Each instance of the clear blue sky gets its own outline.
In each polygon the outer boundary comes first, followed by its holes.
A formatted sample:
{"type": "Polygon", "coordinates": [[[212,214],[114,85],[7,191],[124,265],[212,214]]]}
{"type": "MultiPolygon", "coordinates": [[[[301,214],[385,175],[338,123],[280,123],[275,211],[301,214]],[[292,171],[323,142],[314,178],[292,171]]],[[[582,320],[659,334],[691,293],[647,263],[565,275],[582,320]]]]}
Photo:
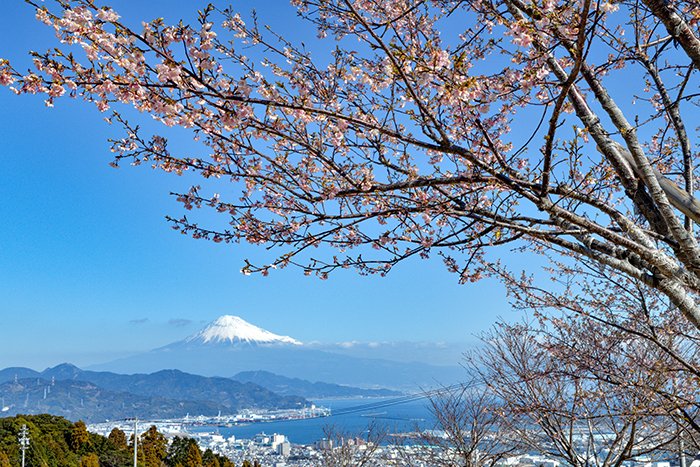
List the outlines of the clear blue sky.
{"type": "MultiPolygon", "coordinates": [[[[191,240],[172,231],[163,216],[182,212],[168,192],[188,189],[188,180],[155,172],[145,167],[111,169],[107,138],[118,135],[94,108],[80,101],[58,100],[54,109],[45,108],[42,98],[18,97],[0,88],[0,214],[0,367],[12,366],[44,367],[68,360],[83,365],[104,361],[125,353],[154,348],[185,337],[221,314],[237,314],[259,326],[306,341],[430,341],[469,342],[475,332],[488,328],[498,315],[513,317],[500,285],[490,281],[460,287],[455,276],[447,273],[439,259],[406,262],[385,278],[361,277],[351,272],[340,272],[324,282],[289,268],[266,277],[241,275],[242,259],[260,257],[261,249],[247,245],[227,245],[191,240]]],[[[0,22],[0,57],[25,64],[27,49],[44,50],[53,44],[51,30],[35,21],[32,9],[20,1],[5,2],[0,22]]],[[[186,17],[205,2],[159,0],[146,2],[113,2],[116,10],[133,22],[165,15],[168,21],[186,17]]],[[[256,3],[263,22],[285,28],[293,14],[285,0],[268,2],[236,2],[244,12],[256,3]]],[[[178,142],[190,146],[189,139],[178,142]]]]}

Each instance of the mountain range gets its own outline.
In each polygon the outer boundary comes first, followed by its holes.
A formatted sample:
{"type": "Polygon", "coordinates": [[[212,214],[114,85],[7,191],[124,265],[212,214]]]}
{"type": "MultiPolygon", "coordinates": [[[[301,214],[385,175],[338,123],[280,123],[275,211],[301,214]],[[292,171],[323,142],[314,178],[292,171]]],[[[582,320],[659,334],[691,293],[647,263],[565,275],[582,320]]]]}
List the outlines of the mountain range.
{"type": "Polygon", "coordinates": [[[327,346],[321,348],[316,344],[306,344],[289,336],[279,335],[260,328],[236,316],[223,315],[198,332],[180,341],[143,353],[88,367],[93,370],[127,373],[147,373],[169,368],[209,376],[228,376],[244,372],[264,371],[291,378],[368,388],[388,388],[406,391],[455,383],[464,377],[464,370],[457,365],[435,365],[426,363],[375,358],[365,349],[363,356],[354,356],[346,349],[335,351],[327,346]]]}
{"type": "Polygon", "coordinates": [[[176,418],[191,414],[203,415],[232,414],[243,408],[278,409],[303,407],[310,404],[306,398],[351,397],[388,397],[401,394],[396,390],[409,391],[454,383],[464,376],[460,367],[376,358],[371,358],[373,346],[355,344],[338,349],[330,345],[306,344],[292,337],[264,330],[236,316],[225,315],[220,317],[198,332],[171,344],[141,354],[95,366],[85,370],[70,364],[62,364],[40,372],[28,368],[16,367],[0,370],[0,415],[49,412],[74,420],[94,421],[137,416],[144,418],[176,418]],[[362,356],[352,355],[352,347],[359,348],[362,356]]]}
{"type": "Polygon", "coordinates": [[[244,408],[281,409],[302,407],[310,404],[305,398],[372,397],[389,397],[401,394],[387,389],[368,389],[290,378],[263,371],[240,373],[231,378],[198,376],[177,370],[162,370],[154,373],[125,375],[109,372],[87,371],[66,363],[39,372],[28,368],[13,367],[0,370],[0,415],[52,413],[73,420],[97,421],[126,418],[136,415],[142,418],[178,418],[187,414],[211,416],[221,413],[230,414],[244,408]]]}
{"type": "Polygon", "coordinates": [[[177,400],[160,397],[145,397],[126,392],[107,391],[92,383],[81,381],[53,381],[42,379],[31,378],[10,381],[0,384],[0,392],[2,399],[1,416],[10,416],[20,414],[39,414],[48,413],[61,416],[76,421],[80,419],[90,422],[128,418],[137,414],[140,418],[177,418],[189,414],[216,415],[221,405],[204,401],[177,400]]]}
{"type": "Polygon", "coordinates": [[[97,421],[138,415],[143,418],[163,418],[182,417],[188,414],[215,415],[219,412],[231,414],[243,408],[282,409],[299,408],[310,404],[306,399],[293,395],[279,395],[257,384],[219,377],[205,377],[186,373],[176,370],[163,370],[150,374],[139,374],[125,375],[107,372],[84,371],[70,364],[62,364],[39,372],[25,368],[8,368],[0,371],[0,413],[10,415],[17,413],[51,413],[75,420],[97,421]]]}

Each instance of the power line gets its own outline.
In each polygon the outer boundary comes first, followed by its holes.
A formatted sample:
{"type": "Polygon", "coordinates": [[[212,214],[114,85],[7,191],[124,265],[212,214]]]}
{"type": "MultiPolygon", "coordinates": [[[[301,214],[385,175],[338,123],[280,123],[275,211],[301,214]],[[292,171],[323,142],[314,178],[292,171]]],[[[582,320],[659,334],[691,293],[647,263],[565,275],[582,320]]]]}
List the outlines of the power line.
{"type": "Polygon", "coordinates": [[[415,393],[400,397],[369,404],[354,406],[342,409],[336,412],[332,412],[330,416],[339,416],[383,408],[414,402],[422,399],[426,399],[457,389],[469,389],[477,386],[483,384],[482,382],[474,382],[469,384],[459,383],[453,385],[427,391],[415,393]]]}

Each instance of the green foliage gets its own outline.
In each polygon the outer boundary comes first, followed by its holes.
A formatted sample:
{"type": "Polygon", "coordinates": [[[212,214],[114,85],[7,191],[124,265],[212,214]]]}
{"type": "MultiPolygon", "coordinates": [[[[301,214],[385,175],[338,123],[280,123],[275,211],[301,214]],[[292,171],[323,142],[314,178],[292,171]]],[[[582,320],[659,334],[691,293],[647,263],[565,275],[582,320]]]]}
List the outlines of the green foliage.
{"type": "Polygon", "coordinates": [[[127,439],[125,433],[121,429],[114,427],[108,436],[109,441],[113,444],[116,449],[128,449],[127,439]]]}
{"type": "Polygon", "coordinates": [[[74,425],[70,435],[70,446],[73,451],[78,453],[82,453],[89,449],[89,434],[87,430],[86,424],[81,420],[80,420],[74,424],[74,425]]]}
{"type": "Polygon", "coordinates": [[[220,463],[217,457],[211,450],[212,449],[207,449],[202,456],[202,463],[203,467],[221,467],[220,463]]]}
{"type": "Polygon", "coordinates": [[[202,457],[201,452],[196,442],[194,442],[189,444],[186,455],[184,467],[202,467],[202,457]]]}
{"type": "MultiPolygon", "coordinates": [[[[84,423],[80,420],[74,424],[62,417],[47,415],[32,415],[0,419],[0,467],[16,467],[21,455],[17,440],[22,424],[27,425],[30,439],[30,448],[27,452],[27,466],[56,467],[131,467],[133,463],[133,448],[127,444],[127,438],[124,432],[116,428],[106,437],[88,432],[84,423]]],[[[194,439],[176,437],[169,449],[166,438],[156,430],[156,426],[152,426],[139,437],[139,455],[138,459],[140,467],[161,467],[165,465],[172,467],[236,467],[230,460],[209,450],[202,454],[194,439]]]]}
{"type": "Polygon", "coordinates": [[[202,455],[202,467],[235,467],[234,463],[227,457],[213,452],[211,449],[207,449],[202,455]]]}
{"type": "Polygon", "coordinates": [[[199,447],[194,439],[183,437],[175,437],[172,442],[168,451],[168,455],[166,459],[166,465],[173,467],[198,467],[202,466],[202,456],[199,447]]]}
{"type": "Polygon", "coordinates": [[[166,458],[167,454],[167,441],[163,434],[157,431],[156,426],[152,426],[140,436],[140,445],[138,457],[144,467],[160,467],[162,463],[166,458]]]}
{"type": "Polygon", "coordinates": [[[133,465],[133,450],[126,444],[126,436],[121,432],[124,438],[122,443],[115,443],[113,439],[107,438],[97,435],[91,434],[91,443],[99,457],[101,467],[124,467],[133,465]]]}
{"type": "Polygon", "coordinates": [[[94,453],[90,453],[82,457],[81,460],[80,467],[100,467],[100,464],[98,456],[94,453]]]}
{"type": "Polygon", "coordinates": [[[35,415],[31,416],[19,416],[0,419],[0,450],[6,453],[7,457],[13,461],[21,457],[19,446],[17,441],[22,424],[27,426],[30,440],[30,448],[26,454],[27,465],[54,467],[72,467],[80,465],[80,455],[71,449],[69,442],[74,427],[72,423],[63,418],[49,415],[35,415]]]}
{"type": "Polygon", "coordinates": [[[30,441],[30,447],[26,453],[27,466],[58,467],[130,467],[131,463],[128,449],[125,445],[117,446],[110,440],[102,436],[87,432],[84,422],[73,423],[61,417],[43,414],[11,417],[0,419],[0,467],[17,466],[21,455],[17,440],[22,424],[27,425],[30,441]]]}

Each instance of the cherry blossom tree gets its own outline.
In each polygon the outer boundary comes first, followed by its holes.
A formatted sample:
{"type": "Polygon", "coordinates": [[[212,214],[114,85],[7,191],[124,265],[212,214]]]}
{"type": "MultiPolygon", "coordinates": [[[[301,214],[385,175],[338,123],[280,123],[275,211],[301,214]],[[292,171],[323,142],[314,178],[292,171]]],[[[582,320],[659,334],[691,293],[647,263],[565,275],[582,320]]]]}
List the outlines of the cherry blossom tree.
{"type": "Polygon", "coordinates": [[[496,397],[494,391],[477,378],[472,381],[438,390],[430,397],[430,409],[436,421],[434,430],[422,431],[422,440],[427,446],[441,448],[427,452],[434,455],[429,465],[442,465],[448,467],[492,467],[507,459],[511,455],[518,454],[523,445],[513,437],[507,421],[510,414],[506,414],[506,408],[502,401],[496,397]]]}
{"type": "MultiPolygon", "coordinates": [[[[485,349],[472,360],[474,368],[497,399],[503,403],[502,418],[505,430],[522,451],[535,451],[574,466],[594,465],[601,466],[618,466],[626,461],[649,457],[666,458],[675,451],[678,439],[679,407],[688,408],[694,402],[681,402],[677,393],[670,399],[662,397],[670,386],[663,371],[648,371],[648,365],[640,365],[639,360],[645,358],[652,362],[659,362],[658,347],[644,346],[644,342],[627,342],[626,350],[614,348],[625,345],[608,332],[589,334],[590,328],[578,327],[571,320],[568,327],[554,328],[537,324],[500,325],[485,337],[485,349]],[[567,353],[561,349],[585,347],[587,338],[596,338],[600,343],[583,351],[586,356],[597,350],[598,362],[583,358],[576,352],[567,353]],[[610,379],[613,369],[619,373],[610,379]]],[[[611,331],[612,327],[604,327],[602,331],[611,331]]]]}
{"type": "Polygon", "coordinates": [[[611,269],[586,260],[567,264],[553,260],[556,277],[552,286],[546,288],[506,281],[516,307],[527,310],[538,320],[540,333],[546,336],[547,347],[560,361],[572,363],[579,371],[585,371],[590,377],[638,395],[640,399],[653,400],[656,407],[666,407],[667,414],[680,415],[678,422],[685,429],[700,433],[698,418],[700,395],[697,390],[700,373],[699,330],[680,313],[666,297],[654,293],[654,289],[611,269]],[[651,384],[632,378],[630,367],[647,375],[653,375],[661,384],[651,384]]]}
{"type": "Polygon", "coordinates": [[[462,465],[471,465],[473,455],[519,453],[532,451],[558,458],[569,465],[618,465],[626,461],[651,456],[668,459],[696,453],[698,449],[700,394],[698,390],[698,330],[662,297],[643,284],[595,263],[583,261],[572,264],[555,262],[555,284],[546,288],[507,281],[516,307],[526,310],[531,317],[522,324],[500,323],[482,337],[483,345],[467,355],[467,365],[474,382],[468,391],[438,394],[433,403],[439,425],[448,433],[444,443],[453,449],[462,465]]]}
{"type": "Polygon", "coordinates": [[[37,18],[55,30],[61,47],[45,52],[32,52],[34,68],[24,73],[4,59],[0,65],[0,83],[20,94],[45,93],[48,106],[64,95],[91,101],[125,131],[123,138],[113,140],[114,164],[144,164],[167,172],[200,174],[202,183],[176,195],[187,211],[205,207],[225,215],[226,225],[202,225],[193,213],[169,218],[175,230],[215,242],[247,241],[272,248],[277,254],[271,262],[244,264],[245,274],[294,265],[323,278],[340,267],[384,275],[406,257],[438,255],[463,283],[494,274],[526,289],[532,279],[507,271],[503,245],[524,254],[541,254],[567,264],[586,261],[640,283],[664,299],[696,328],[700,326],[700,250],[693,225],[700,220],[700,203],[694,198],[698,124],[691,119],[698,104],[697,70],[700,65],[700,9],[690,0],[295,0],[300,24],[315,27],[320,39],[312,44],[299,43],[290,33],[268,29],[258,20],[213,3],[200,11],[198,24],[167,24],[159,18],[134,28],[110,7],[91,0],[58,0],[34,5],[37,18]],[[201,154],[182,154],[160,134],[144,134],[129,106],[167,125],[184,128],[202,145],[201,154]]]}
{"type": "Polygon", "coordinates": [[[642,283],[592,261],[563,262],[552,259],[554,283],[546,288],[533,284],[525,285],[506,279],[515,306],[527,310],[535,317],[530,324],[516,326],[502,325],[486,338],[487,350],[474,359],[489,361],[485,366],[501,376],[481,375],[493,383],[494,391],[509,398],[512,411],[543,420],[555,413],[568,419],[572,426],[584,427],[591,421],[589,437],[594,440],[602,422],[603,432],[615,433],[615,424],[627,419],[637,432],[629,435],[639,437],[640,447],[655,445],[643,432],[661,434],[653,451],[658,454],[675,457],[697,452],[700,429],[698,418],[700,395],[697,385],[700,367],[698,348],[698,329],[681,315],[668,299],[642,283]],[[614,423],[607,427],[606,416],[614,423]],[[561,410],[569,403],[572,410],[561,410]],[[552,387],[560,391],[557,399],[552,387]],[[589,405],[597,409],[581,409],[589,405]]]}
{"type": "Polygon", "coordinates": [[[388,433],[387,429],[372,422],[362,434],[350,433],[331,425],[323,427],[324,438],[321,442],[320,455],[320,462],[323,467],[348,467],[352,466],[363,467],[372,467],[386,465],[386,460],[381,448],[382,443],[387,439],[388,433]]]}

